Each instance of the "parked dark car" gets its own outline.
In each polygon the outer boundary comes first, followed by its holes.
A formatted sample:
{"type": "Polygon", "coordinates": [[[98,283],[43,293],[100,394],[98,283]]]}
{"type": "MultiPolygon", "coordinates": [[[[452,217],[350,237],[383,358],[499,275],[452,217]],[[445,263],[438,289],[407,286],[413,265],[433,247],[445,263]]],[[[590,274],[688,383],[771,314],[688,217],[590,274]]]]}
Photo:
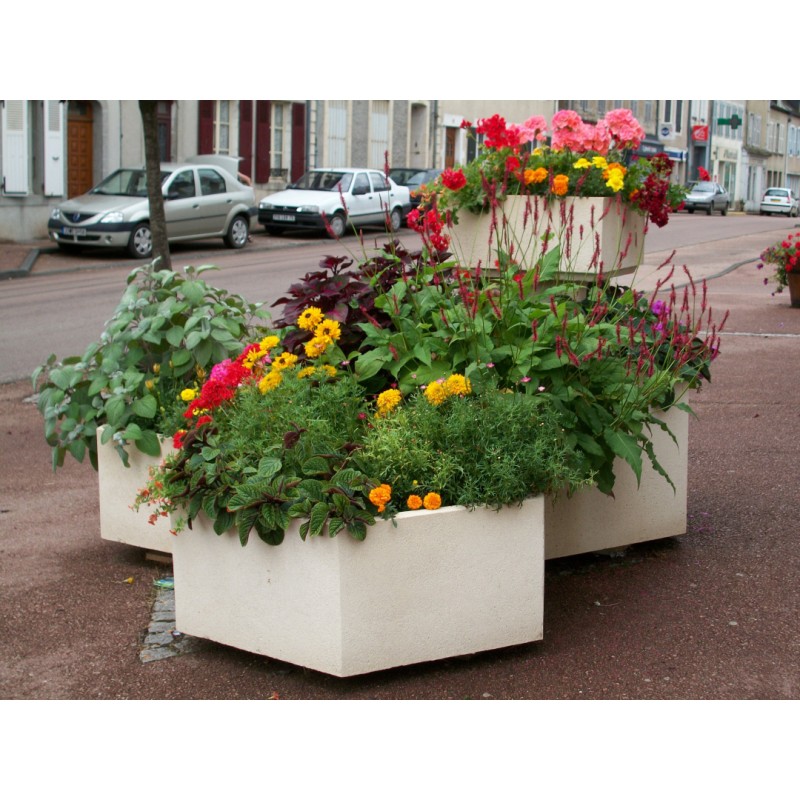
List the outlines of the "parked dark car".
{"type": "Polygon", "coordinates": [[[390,169],[389,176],[393,181],[399,185],[406,186],[409,190],[411,194],[411,208],[418,208],[421,198],[417,193],[420,187],[431,183],[441,174],[443,170],[433,168],[421,170],[417,168],[400,167],[390,169]]]}

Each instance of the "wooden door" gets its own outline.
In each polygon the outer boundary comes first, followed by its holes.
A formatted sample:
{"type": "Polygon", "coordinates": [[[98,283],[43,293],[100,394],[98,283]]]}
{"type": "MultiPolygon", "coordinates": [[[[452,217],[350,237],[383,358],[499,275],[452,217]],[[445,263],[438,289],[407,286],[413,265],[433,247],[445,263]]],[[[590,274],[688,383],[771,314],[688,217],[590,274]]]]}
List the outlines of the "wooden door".
{"type": "Polygon", "coordinates": [[[68,198],[83,194],[93,187],[94,183],[93,168],[93,113],[91,101],[69,101],[68,114],[68,137],[67,150],[68,198]]]}
{"type": "Polygon", "coordinates": [[[447,127],[445,130],[445,168],[452,168],[455,163],[455,155],[456,137],[458,129],[454,127],[447,127]]]}

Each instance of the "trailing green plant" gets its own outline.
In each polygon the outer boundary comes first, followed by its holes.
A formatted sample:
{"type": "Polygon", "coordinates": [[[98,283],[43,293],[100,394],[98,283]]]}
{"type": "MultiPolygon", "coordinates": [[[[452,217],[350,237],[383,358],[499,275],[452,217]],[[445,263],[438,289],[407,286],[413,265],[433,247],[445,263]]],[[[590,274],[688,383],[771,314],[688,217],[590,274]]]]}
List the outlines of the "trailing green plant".
{"type": "Polygon", "coordinates": [[[158,269],[157,261],[133,270],[127,277],[126,288],[115,311],[96,342],[89,345],[83,354],[60,359],[54,354],[33,372],[32,381],[38,396],[38,407],[44,418],[46,439],[52,450],[53,469],[62,465],[67,454],[82,462],[87,453],[92,466],[97,469],[97,429],[103,425],[102,443],[112,441],[121,459],[128,466],[127,446],[132,444],[147,455],[160,455],[159,435],[170,435],[178,428],[184,404],[179,393],[198,386],[212,365],[242,350],[242,342],[261,331],[267,315],[259,303],[250,303],[240,296],[212,286],[201,278],[212,266],[186,267],[183,273],[158,269]]]}

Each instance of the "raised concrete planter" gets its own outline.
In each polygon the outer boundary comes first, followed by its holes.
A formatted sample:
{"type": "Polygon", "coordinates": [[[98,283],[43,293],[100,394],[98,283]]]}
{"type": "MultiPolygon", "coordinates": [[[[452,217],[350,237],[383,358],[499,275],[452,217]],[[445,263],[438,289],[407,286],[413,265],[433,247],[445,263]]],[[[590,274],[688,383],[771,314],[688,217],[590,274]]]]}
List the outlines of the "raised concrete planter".
{"type": "Polygon", "coordinates": [[[458,223],[448,229],[451,239],[451,249],[463,264],[475,268],[480,263],[484,270],[493,267],[499,249],[509,252],[513,246],[516,261],[524,268],[532,268],[541,256],[544,248],[542,238],[547,230],[554,235],[547,247],[548,252],[557,244],[561,245],[560,273],[562,278],[585,281],[595,281],[599,261],[603,263],[603,274],[608,278],[633,272],[642,261],[645,241],[645,218],[616,198],[592,197],[583,198],[569,197],[550,203],[539,197],[512,195],[503,200],[497,212],[496,228],[492,234],[492,212],[477,214],[465,211],[458,211],[458,223]]]}
{"type": "Polygon", "coordinates": [[[182,632],[342,677],[541,640],[543,633],[543,563],[545,498],[539,497],[500,511],[448,507],[433,511],[402,512],[396,516],[397,525],[381,520],[369,528],[365,541],[357,542],[346,534],[302,540],[294,523],[280,546],[267,546],[253,532],[244,548],[233,530],[217,537],[209,520],[201,515],[174,540],[173,553],[177,629],[182,632]]]}
{"type": "MultiPolygon", "coordinates": [[[[138,512],[132,509],[138,490],[147,484],[149,466],[157,466],[161,459],[144,454],[134,447],[128,447],[129,465],[126,469],[112,443],[101,444],[102,427],[97,430],[100,522],[101,538],[157,552],[171,553],[174,537],[170,532],[170,522],[168,518],[161,518],[153,525],[148,523],[149,511],[143,506],[138,512]]],[[[171,442],[162,442],[162,458],[171,450],[171,442]]]]}
{"type": "Polygon", "coordinates": [[[641,483],[637,486],[635,475],[627,463],[618,458],[615,465],[616,478],[613,498],[594,489],[578,491],[571,497],[561,494],[554,504],[548,500],[545,509],[545,558],[549,559],[627,546],[641,542],[681,535],[686,532],[687,518],[688,448],[689,414],[679,409],[673,408],[661,416],[677,439],[677,446],[670,436],[659,428],[653,429],[653,441],[657,458],[675,485],[675,491],[663,477],[654,470],[645,455],[641,483]]]}

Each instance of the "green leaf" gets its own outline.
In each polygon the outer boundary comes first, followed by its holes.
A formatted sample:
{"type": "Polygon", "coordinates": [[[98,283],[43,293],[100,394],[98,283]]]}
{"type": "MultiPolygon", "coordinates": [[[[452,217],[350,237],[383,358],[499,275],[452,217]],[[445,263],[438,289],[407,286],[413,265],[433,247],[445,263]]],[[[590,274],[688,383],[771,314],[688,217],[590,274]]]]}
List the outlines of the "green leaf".
{"type": "Polygon", "coordinates": [[[146,419],[153,419],[156,415],[158,408],[158,404],[156,398],[152,395],[146,395],[136,399],[131,406],[132,413],[146,419]]]}
{"type": "Polygon", "coordinates": [[[136,442],[136,446],[141,452],[154,457],[160,457],[161,453],[161,445],[160,440],[155,431],[149,430],[142,430],[141,436],[136,442]]]}
{"type": "Polygon", "coordinates": [[[322,533],[329,514],[329,509],[326,503],[321,502],[315,504],[311,511],[309,519],[310,525],[310,532],[311,536],[317,536],[322,533]]]}
{"type": "Polygon", "coordinates": [[[124,396],[118,395],[109,399],[105,405],[105,411],[108,423],[117,428],[121,423],[125,416],[126,410],[126,404],[124,396]]]}
{"type": "Polygon", "coordinates": [[[616,455],[624,459],[632,467],[637,479],[637,486],[641,479],[642,463],[642,451],[636,438],[629,434],[608,428],[604,432],[604,438],[616,455]]]}
{"type": "Polygon", "coordinates": [[[183,327],[174,326],[168,330],[166,334],[166,338],[170,345],[175,348],[180,347],[183,341],[184,333],[183,327]]]}

